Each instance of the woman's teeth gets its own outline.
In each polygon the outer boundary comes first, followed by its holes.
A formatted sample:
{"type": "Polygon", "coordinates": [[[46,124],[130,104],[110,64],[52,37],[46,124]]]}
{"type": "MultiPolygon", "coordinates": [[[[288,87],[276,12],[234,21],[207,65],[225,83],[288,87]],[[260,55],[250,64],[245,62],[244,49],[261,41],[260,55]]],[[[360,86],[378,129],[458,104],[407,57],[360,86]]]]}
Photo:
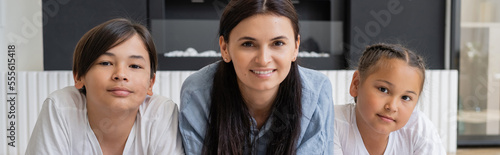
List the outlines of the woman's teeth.
{"type": "Polygon", "coordinates": [[[259,74],[268,74],[273,72],[273,70],[268,70],[270,71],[253,71],[254,73],[259,74]]]}

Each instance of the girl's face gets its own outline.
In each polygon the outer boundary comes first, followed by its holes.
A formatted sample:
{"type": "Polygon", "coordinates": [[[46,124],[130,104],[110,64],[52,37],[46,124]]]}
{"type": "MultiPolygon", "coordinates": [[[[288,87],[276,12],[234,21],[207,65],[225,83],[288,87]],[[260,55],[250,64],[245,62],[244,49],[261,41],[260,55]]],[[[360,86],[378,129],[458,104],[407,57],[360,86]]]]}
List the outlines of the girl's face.
{"type": "Polygon", "coordinates": [[[142,104],[147,94],[152,95],[152,87],[156,77],[150,78],[151,67],[148,52],[143,42],[137,34],[136,34],[124,42],[112,48],[100,56],[92,65],[89,70],[76,84],[77,88],[82,86],[86,86],[86,96],[88,106],[101,107],[116,110],[135,110],[142,104]]]}
{"type": "Polygon", "coordinates": [[[383,63],[379,63],[371,69],[378,69],[365,77],[365,79],[360,79],[360,75],[357,70],[354,74],[350,89],[350,96],[357,97],[356,114],[356,120],[358,128],[360,132],[367,131],[374,131],[379,134],[388,135],[390,132],[398,130],[406,124],[410,117],[417,103],[421,91],[422,79],[422,75],[418,69],[410,66],[404,61],[397,59],[387,59],[383,58],[378,62],[383,61],[383,63]]]}
{"type": "Polygon", "coordinates": [[[238,83],[241,91],[244,92],[270,90],[277,92],[279,85],[286,77],[290,70],[291,64],[296,58],[300,41],[295,41],[294,33],[291,22],[287,17],[269,14],[259,14],[247,18],[243,20],[230,32],[229,40],[226,44],[222,35],[219,40],[222,56],[225,62],[233,62],[238,79],[238,83]]]}

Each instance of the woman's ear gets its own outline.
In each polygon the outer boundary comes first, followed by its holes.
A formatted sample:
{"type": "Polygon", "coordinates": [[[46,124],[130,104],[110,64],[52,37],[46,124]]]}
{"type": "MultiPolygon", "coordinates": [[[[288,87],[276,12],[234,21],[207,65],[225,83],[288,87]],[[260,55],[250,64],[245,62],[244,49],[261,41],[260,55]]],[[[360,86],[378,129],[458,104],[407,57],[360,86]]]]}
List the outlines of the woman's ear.
{"type": "Polygon", "coordinates": [[[84,84],[84,80],[83,82],[82,77],[78,77],[78,75],[74,74],[73,78],[74,77],[75,86],[78,90],[79,89],[83,88],[84,84]]]}
{"type": "Polygon", "coordinates": [[[153,72],[153,77],[151,78],[149,87],[147,93],[147,95],[152,96],[153,94],[153,89],[152,91],[153,87],[153,84],[154,86],[156,74],[154,73],[153,72]]]}
{"type": "Polygon", "coordinates": [[[357,97],[358,95],[358,87],[360,83],[360,75],[358,70],[356,70],[353,75],[352,82],[351,80],[350,90],[349,92],[352,97],[357,97]]]}
{"type": "Polygon", "coordinates": [[[295,42],[295,47],[293,55],[292,62],[295,62],[297,58],[298,54],[298,52],[300,45],[300,35],[298,35],[297,40],[295,42]]]}
{"type": "Polygon", "coordinates": [[[224,62],[229,63],[231,60],[231,58],[227,49],[227,45],[226,41],[225,41],[223,36],[221,35],[219,38],[219,43],[220,47],[221,55],[224,61],[224,62]]]}

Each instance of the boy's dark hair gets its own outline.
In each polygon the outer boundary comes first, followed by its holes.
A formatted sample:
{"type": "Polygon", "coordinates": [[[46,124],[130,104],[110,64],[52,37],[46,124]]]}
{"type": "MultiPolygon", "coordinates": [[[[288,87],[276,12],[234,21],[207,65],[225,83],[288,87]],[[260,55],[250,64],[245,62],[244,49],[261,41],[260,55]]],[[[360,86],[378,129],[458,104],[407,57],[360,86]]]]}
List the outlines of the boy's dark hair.
{"type": "MultiPolygon", "coordinates": [[[[124,18],[117,18],[105,22],[93,28],[83,35],[82,37],[76,45],[73,57],[73,64],[72,68],[75,79],[79,79],[84,76],[85,76],[96,60],[104,53],[110,49],[124,42],[136,34],[141,38],[148,52],[151,69],[150,78],[153,78],[157,68],[157,58],[155,45],[151,35],[147,28],[140,24],[124,18]]],[[[80,90],[83,94],[87,94],[84,86],[80,90]]]]}

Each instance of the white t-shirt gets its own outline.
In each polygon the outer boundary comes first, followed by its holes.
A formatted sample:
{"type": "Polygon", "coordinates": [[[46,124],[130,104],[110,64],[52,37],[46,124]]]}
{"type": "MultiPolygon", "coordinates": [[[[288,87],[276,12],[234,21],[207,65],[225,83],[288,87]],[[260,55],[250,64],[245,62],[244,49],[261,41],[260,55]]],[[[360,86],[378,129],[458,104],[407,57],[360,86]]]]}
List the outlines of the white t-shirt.
{"type": "MultiPolygon", "coordinates": [[[[78,91],[74,86],[70,86],[51,93],[44,103],[39,115],[27,148],[26,154],[49,154],[54,155],[58,154],[65,155],[103,155],[98,141],[88,121],[85,96],[78,91]]],[[[158,95],[147,96],[144,102],[140,105],[135,122],[126,142],[123,152],[124,155],[179,154],[184,154],[182,143],[178,129],[178,109],[176,104],[169,99],[158,95]]]]}
{"type": "MultiPolygon", "coordinates": [[[[446,153],[439,136],[431,121],[419,110],[414,110],[410,118],[405,126],[398,130],[390,133],[388,143],[384,153],[384,155],[413,155],[411,154],[420,155],[445,155],[446,153]]],[[[334,107],[335,111],[335,116],[334,127],[335,131],[334,140],[334,153],[337,155],[367,155],[369,154],[364,144],[356,124],[355,109],[355,104],[348,104],[344,105],[337,105],[334,107]]]]}

